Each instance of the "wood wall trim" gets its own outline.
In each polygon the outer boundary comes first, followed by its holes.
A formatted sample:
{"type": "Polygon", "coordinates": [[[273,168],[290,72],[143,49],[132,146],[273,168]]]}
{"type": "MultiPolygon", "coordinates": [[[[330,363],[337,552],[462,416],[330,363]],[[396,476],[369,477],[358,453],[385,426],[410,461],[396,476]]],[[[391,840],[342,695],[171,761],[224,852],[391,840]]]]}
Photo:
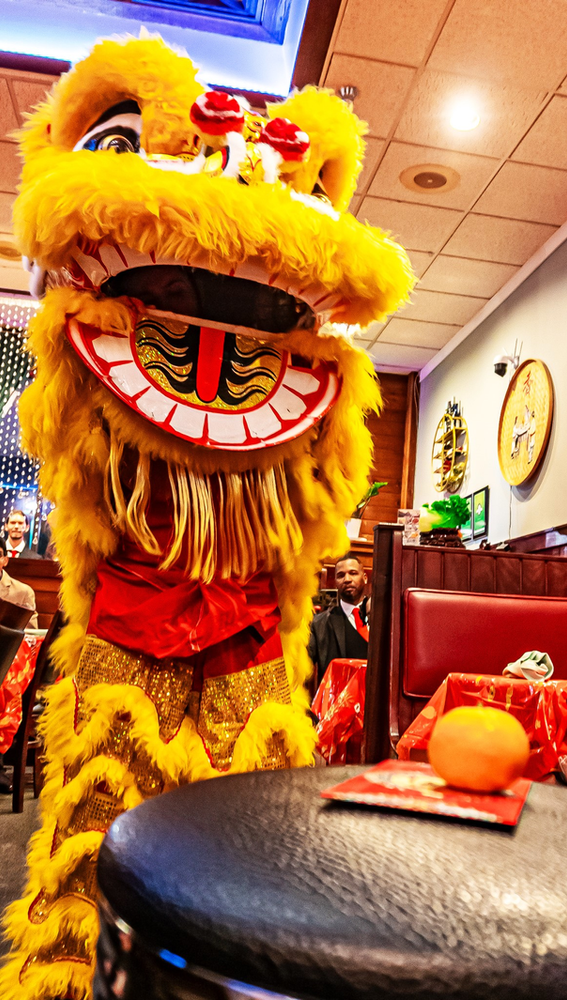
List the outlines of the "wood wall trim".
{"type": "Polygon", "coordinates": [[[407,403],[404,442],[402,477],[401,500],[400,504],[401,508],[413,508],[414,485],[416,458],[419,396],[419,377],[417,371],[408,374],[407,389],[407,403]]]}
{"type": "Polygon", "coordinates": [[[292,88],[300,89],[308,84],[319,84],[328,50],[341,4],[341,0],[310,0],[305,20],[304,27],[295,65],[292,81],[292,88]]]}

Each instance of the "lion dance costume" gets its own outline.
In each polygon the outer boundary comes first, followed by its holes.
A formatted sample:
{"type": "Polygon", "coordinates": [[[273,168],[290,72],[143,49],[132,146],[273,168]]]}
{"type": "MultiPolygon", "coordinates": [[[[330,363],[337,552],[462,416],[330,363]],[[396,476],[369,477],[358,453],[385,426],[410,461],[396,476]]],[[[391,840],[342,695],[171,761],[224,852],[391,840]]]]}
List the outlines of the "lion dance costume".
{"type": "Polygon", "coordinates": [[[24,447],[41,461],[41,489],[57,507],[54,534],[62,575],[61,595],[67,623],[54,649],[61,680],[53,686],[42,722],[46,759],[41,828],[30,844],[28,890],[5,918],[13,948],[0,980],[1,1000],[76,1000],[89,996],[97,934],[96,856],[105,831],[120,812],[177,784],[229,773],[310,764],[315,741],[303,685],[311,670],[305,647],[317,572],[324,557],[337,556],[347,547],[343,523],[365,490],[372,448],[363,415],[380,404],[370,360],[331,324],[364,324],[383,317],[408,296],[412,270],[402,248],[346,213],[360,167],[363,127],[343,101],[311,86],[258,117],[238,98],[202,88],[190,60],[150,36],[103,41],[59,82],[22,131],[23,179],[15,210],[15,229],[44,302],[30,328],[29,349],[37,359],[37,376],[21,400],[24,447]]]}

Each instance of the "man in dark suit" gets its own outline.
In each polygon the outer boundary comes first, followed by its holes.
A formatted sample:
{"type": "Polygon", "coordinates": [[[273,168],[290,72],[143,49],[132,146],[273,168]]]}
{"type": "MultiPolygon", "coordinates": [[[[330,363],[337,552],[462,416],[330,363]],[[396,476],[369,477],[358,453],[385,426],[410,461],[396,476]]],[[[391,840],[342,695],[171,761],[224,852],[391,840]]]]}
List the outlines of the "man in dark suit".
{"type": "Polygon", "coordinates": [[[26,542],[26,536],[29,526],[29,522],[26,514],[21,510],[11,510],[5,523],[5,536],[7,549],[7,553],[10,558],[41,558],[38,554],[29,547],[26,542]]]}
{"type": "Polygon", "coordinates": [[[367,577],[360,559],[353,552],[349,552],[335,564],[335,580],[337,591],[337,604],[314,616],[312,622],[308,649],[317,673],[317,684],[319,684],[330,661],[336,657],[366,659],[368,652],[367,598],[363,598],[367,577]]]}

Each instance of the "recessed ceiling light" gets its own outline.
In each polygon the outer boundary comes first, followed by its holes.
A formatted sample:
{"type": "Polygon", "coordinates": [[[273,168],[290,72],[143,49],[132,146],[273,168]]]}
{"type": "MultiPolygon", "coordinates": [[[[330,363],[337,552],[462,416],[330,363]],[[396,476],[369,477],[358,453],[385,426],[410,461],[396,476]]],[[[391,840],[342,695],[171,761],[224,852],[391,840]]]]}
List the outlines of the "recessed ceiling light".
{"type": "Polygon", "coordinates": [[[474,104],[470,99],[461,99],[453,105],[450,118],[450,123],[453,128],[460,131],[468,131],[477,127],[480,122],[480,117],[474,104]]]}

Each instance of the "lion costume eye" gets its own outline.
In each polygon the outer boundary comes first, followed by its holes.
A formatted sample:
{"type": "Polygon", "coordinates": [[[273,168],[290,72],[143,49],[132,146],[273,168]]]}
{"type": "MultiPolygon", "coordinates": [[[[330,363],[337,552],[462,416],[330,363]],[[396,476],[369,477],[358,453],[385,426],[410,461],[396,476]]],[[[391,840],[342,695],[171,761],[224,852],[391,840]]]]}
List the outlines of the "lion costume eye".
{"type": "Polygon", "coordinates": [[[131,152],[139,154],[141,150],[140,139],[142,128],[142,120],[139,107],[136,102],[129,100],[116,105],[104,112],[75,145],[74,151],[80,151],[84,150],[93,152],[111,150],[117,153],[131,152]]]}
{"type": "Polygon", "coordinates": [[[97,138],[93,138],[82,147],[94,151],[107,150],[112,150],[118,153],[131,152],[138,153],[140,149],[140,144],[139,137],[131,130],[125,130],[118,132],[112,132],[106,133],[97,138]]]}

